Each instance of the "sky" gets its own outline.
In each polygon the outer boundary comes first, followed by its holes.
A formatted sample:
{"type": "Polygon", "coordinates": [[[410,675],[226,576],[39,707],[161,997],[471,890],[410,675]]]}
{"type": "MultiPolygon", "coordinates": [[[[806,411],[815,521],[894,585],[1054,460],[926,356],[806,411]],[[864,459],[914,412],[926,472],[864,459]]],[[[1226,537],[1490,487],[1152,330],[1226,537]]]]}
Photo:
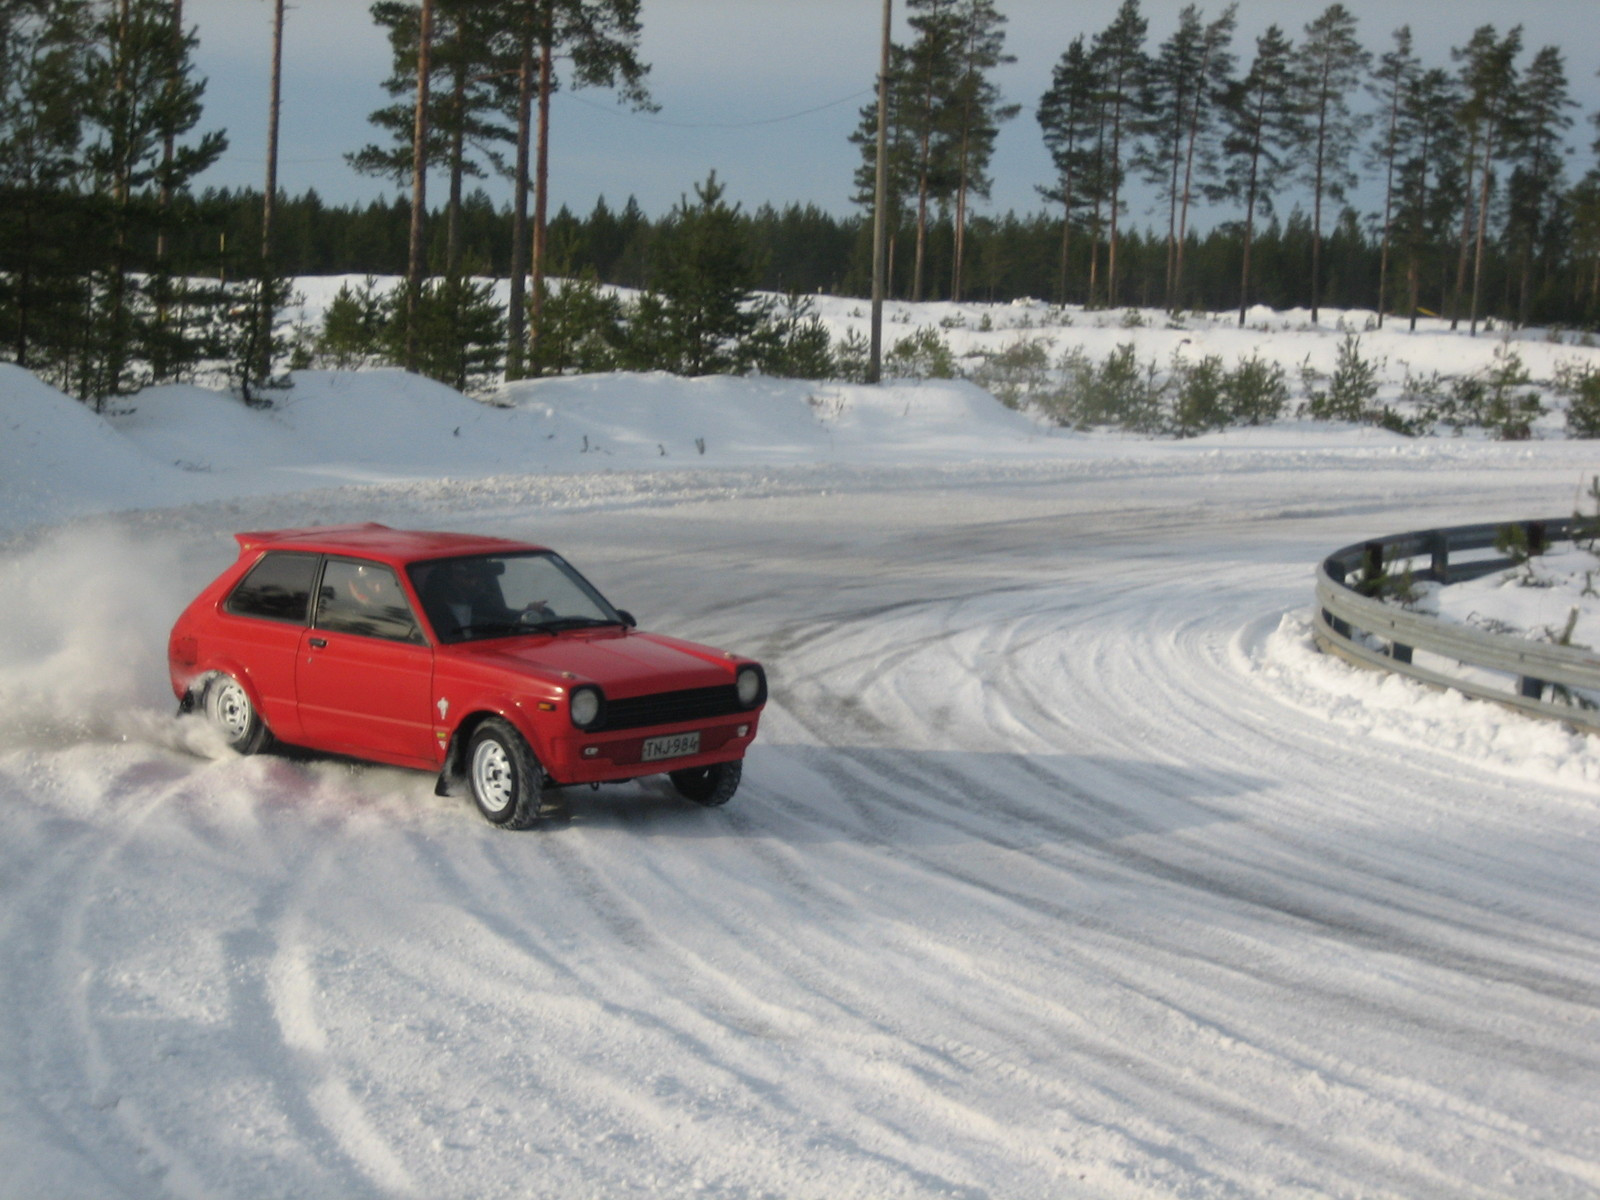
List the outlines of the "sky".
{"type": "MultiPolygon", "coordinates": [[[[633,113],[606,91],[563,92],[553,101],[551,200],[584,214],[602,194],[615,208],[634,195],[649,215],[662,215],[714,169],[732,199],[745,205],[810,203],[837,214],[849,213],[858,151],[846,140],[872,96],[882,9],[876,0],[643,0],[641,57],[651,65],[649,85],[659,113],[633,113]]],[[[348,203],[394,192],[389,182],[355,175],[343,158],[373,138],[366,116],[388,100],[380,87],[390,68],[387,42],[360,0],[293,0],[286,25],[280,185],[294,194],[313,187],[329,202],[348,203]]],[[[1494,0],[1462,0],[1446,5],[1418,0],[1347,0],[1368,49],[1381,54],[1398,25],[1410,23],[1425,63],[1449,67],[1449,51],[1482,25],[1523,24],[1527,57],[1547,43],[1562,46],[1575,99],[1574,171],[1587,170],[1594,130],[1587,117],[1600,109],[1600,45],[1592,36],[1594,0],[1527,0],[1512,7],[1494,0]]],[[[994,192],[980,212],[1038,211],[1036,185],[1049,182],[1050,168],[1032,113],[1055,64],[1073,37],[1105,28],[1119,0],[999,0],[1007,21],[1007,50],[1018,60],[995,73],[1005,99],[1024,109],[1001,133],[992,166],[994,192]]],[[[231,149],[201,185],[258,187],[264,175],[270,0],[185,0],[185,17],[199,30],[198,72],[208,78],[206,126],[227,129],[231,149]]],[[[1285,0],[1242,0],[1235,50],[1247,58],[1255,36],[1271,22],[1295,35],[1326,6],[1285,0]]],[[[1145,0],[1152,47],[1171,33],[1185,0],[1145,0]]],[[[509,183],[497,180],[485,184],[496,203],[510,199],[509,183]]],[[[895,0],[895,37],[906,35],[904,0],[895,0]]],[[[1214,16],[1221,3],[1201,5],[1214,16]]]]}

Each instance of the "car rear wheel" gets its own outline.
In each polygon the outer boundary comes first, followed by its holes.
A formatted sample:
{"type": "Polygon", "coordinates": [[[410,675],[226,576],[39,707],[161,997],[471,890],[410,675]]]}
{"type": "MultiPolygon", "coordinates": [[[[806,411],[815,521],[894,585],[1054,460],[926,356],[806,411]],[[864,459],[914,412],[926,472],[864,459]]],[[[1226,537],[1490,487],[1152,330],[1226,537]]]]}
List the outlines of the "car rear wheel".
{"type": "Polygon", "coordinates": [[[230,676],[224,674],[213,677],[205,687],[203,705],[207,721],[221,734],[229,748],[243,755],[251,755],[267,749],[273,741],[272,734],[253,705],[248,694],[239,682],[230,676]]]}
{"type": "Polygon", "coordinates": [[[725,805],[736,793],[742,774],[742,762],[737,760],[704,767],[670,772],[669,778],[674,787],[684,798],[706,807],[725,805]]]}
{"type": "Polygon", "coordinates": [[[468,743],[465,766],[470,791],[479,810],[490,823],[505,829],[527,829],[542,817],[558,815],[559,806],[547,803],[540,767],[526,741],[510,724],[499,718],[490,718],[477,727],[468,743]]]}

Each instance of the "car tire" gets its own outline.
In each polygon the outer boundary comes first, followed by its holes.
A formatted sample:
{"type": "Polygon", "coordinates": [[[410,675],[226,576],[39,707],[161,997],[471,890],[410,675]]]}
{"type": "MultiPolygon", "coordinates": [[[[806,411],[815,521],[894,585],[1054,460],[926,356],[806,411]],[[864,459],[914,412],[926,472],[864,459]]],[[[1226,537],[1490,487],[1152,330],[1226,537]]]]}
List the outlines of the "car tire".
{"type": "Polygon", "coordinates": [[[707,807],[716,807],[726,804],[734,796],[742,777],[742,761],[735,760],[702,767],[670,772],[669,779],[680,795],[697,804],[707,807]]]}
{"type": "Polygon", "coordinates": [[[207,721],[223,738],[229,748],[242,755],[252,755],[268,749],[273,743],[273,736],[242,685],[230,675],[220,673],[206,682],[202,699],[202,706],[207,721]]]}
{"type": "Polygon", "coordinates": [[[544,815],[554,815],[552,807],[546,801],[542,770],[526,741],[509,723],[499,718],[488,718],[475,729],[468,743],[464,764],[468,786],[475,803],[486,820],[501,829],[516,830],[530,828],[544,815]]]}

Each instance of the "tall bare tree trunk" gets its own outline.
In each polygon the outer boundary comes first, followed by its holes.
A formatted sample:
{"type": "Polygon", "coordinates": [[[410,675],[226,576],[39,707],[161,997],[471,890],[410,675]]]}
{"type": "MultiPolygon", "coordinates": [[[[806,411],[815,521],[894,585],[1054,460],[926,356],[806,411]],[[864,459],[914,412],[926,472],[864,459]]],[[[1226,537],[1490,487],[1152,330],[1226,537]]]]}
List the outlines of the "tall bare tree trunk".
{"type": "Polygon", "coordinates": [[[433,26],[433,0],[422,0],[417,57],[417,86],[413,128],[412,204],[410,217],[406,309],[405,368],[415,372],[419,363],[417,313],[426,269],[425,252],[425,221],[429,91],[433,26]]]}
{"type": "Polygon", "coordinates": [[[1470,312],[1470,336],[1476,336],[1480,308],[1482,279],[1487,233],[1488,204],[1490,196],[1493,171],[1493,132],[1485,132],[1482,163],[1482,181],[1478,204],[1478,215],[1474,253],[1472,290],[1470,312]]]}
{"type": "Polygon", "coordinates": [[[892,0],[883,0],[880,44],[873,222],[873,264],[869,349],[866,383],[875,384],[881,380],[883,311],[886,272],[885,255],[887,224],[887,139],[892,0]]]}
{"type": "Polygon", "coordinates": [[[538,109],[537,128],[530,310],[532,374],[540,374],[539,352],[542,335],[548,202],[548,161],[550,104],[553,87],[553,66],[554,16],[553,5],[546,0],[540,36],[540,52],[538,76],[538,109]]]}
{"type": "Polygon", "coordinates": [[[528,201],[534,72],[533,61],[534,34],[531,11],[525,11],[521,40],[518,79],[516,174],[514,188],[509,307],[507,317],[507,349],[505,378],[509,381],[523,378],[525,373],[526,331],[526,282],[529,252],[528,201]]]}

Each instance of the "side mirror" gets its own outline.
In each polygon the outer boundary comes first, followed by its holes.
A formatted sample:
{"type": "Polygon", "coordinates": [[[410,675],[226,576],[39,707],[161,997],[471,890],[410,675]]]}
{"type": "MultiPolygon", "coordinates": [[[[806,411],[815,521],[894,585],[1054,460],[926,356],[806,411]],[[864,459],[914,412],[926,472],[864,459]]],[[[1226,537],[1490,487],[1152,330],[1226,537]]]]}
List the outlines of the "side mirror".
{"type": "Polygon", "coordinates": [[[628,610],[617,610],[617,614],[622,620],[627,628],[636,628],[638,623],[635,617],[628,610]]]}

